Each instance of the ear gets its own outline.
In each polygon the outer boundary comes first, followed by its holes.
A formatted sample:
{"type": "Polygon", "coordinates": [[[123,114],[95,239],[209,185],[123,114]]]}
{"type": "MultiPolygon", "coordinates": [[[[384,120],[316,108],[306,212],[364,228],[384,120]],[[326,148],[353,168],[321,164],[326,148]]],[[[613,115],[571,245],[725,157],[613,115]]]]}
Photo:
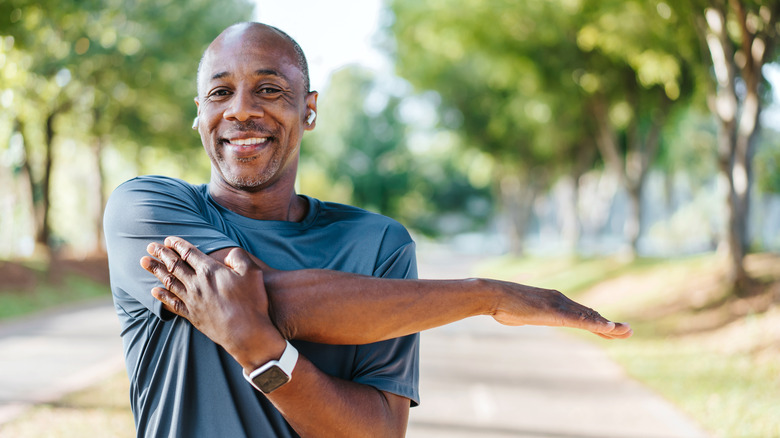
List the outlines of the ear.
{"type": "Polygon", "coordinates": [[[306,107],[306,111],[304,115],[304,130],[310,131],[313,130],[316,125],[317,100],[318,96],[318,92],[312,91],[306,95],[305,99],[306,107]],[[314,114],[314,117],[311,115],[314,114]]]}
{"type": "Polygon", "coordinates": [[[197,114],[193,121],[192,128],[194,130],[198,130],[199,116],[199,98],[196,96],[194,99],[196,105],[197,113],[197,114]]]}

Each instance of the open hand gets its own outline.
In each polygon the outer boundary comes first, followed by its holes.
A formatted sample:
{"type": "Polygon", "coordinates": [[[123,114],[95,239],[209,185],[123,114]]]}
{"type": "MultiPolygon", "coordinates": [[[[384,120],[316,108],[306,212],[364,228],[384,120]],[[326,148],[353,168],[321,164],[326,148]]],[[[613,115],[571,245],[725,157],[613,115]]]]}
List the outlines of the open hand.
{"type": "Polygon", "coordinates": [[[185,240],[177,237],[167,237],[164,244],[150,243],[146,250],[152,257],[144,256],[140,262],[142,267],[157,277],[165,287],[157,287],[152,290],[154,297],[163,302],[168,310],[188,320],[197,328],[241,362],[241,353],[260,343],[262,352],[262,341],[271,342],[281,340],[281,336],[269,318],[268,299],[264,286],[262,270],[243,249],[235,248],[207,255],[185,240]],[[212,256],[223,259],[219,261],[212,256]]]}
{"type": "Polygon", "coordinates": [[[610,339],[624,339],[630,337],[633,333],[628,324],[612,322],[603,317],[597,312],[570,299],[558,291],[527,286],[505,282],[497,282],[504,293],[504,297],[499,304],[493,316],[496,321],[505,325],[517,326],[522,325],[533,325],[567,327],[587,330],[603,338],[610,339]]]}

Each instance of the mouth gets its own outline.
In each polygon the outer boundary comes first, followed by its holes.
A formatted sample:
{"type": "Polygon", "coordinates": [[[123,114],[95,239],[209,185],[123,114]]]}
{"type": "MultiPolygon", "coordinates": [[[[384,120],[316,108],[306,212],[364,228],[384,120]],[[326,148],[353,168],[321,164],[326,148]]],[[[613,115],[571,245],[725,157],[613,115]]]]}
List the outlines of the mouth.
{"type": "Polygon", "coordinates": [[[252,137],[250,138],[240,138],[224,139],[222,142],[225,150],[236,158],[248,158],[253,156],[260,152],[271,141],[270,137],[252,137]]]}

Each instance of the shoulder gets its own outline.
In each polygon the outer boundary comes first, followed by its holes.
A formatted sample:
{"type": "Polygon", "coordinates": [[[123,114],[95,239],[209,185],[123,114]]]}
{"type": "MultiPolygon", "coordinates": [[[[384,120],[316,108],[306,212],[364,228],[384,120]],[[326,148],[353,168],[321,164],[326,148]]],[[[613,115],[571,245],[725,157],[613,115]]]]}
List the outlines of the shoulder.
{"type": "Polygon", "coordinates": [[[338,203],[314,200],[319,206],[318,220],[327,224],[336,223],[348,226],[360,232],[369,232],[375,235],[379,234],[400,244],[412,242],[412,238],[406,228],[400,223],[392,218],[357,207],[338,203]]]}
{"type": "Polygon", "coordinates": [[[104,221],[122,223],[141,218],[161,218],[184,213],[202,212],[206,203],[206,191],[204,185],[194,185],[178,179],[161,176],[140,176],[127,181],[118,186],[109,197],[104,214],[104,221]]]}
{"type": "Polygon", "coordinates": [[[394,278],[416,278],[416,261],[414,241],[405,227],[394,219],[353,206],[320,201],[316,226],[324,230],[323,236],[329,236],[325,241],[366,264],[362,269],[353,271],[375,276],[394,278]]]}
{"type": "Polygon", "coordinates": [[[202,204],[206,199],[205,185],[194,185],[179,179],[163,176],[149,175],[134,178],[123,183],[116,188],[109,198],[107,208],[125,209],[131,206],[136,207],[143,207],[158,206],[166,204],[202,204]]]}
{"type": "Polygon", "coordinates": [[[160,196],[185,194],[196,195],[202,186],[193,185],[177,178],[155,175],[146,175],[133,178],[119,185],[110,196],[115,197],[123,196],[134,193],[144,193],[149,196],[160,195],[160,196]]]}

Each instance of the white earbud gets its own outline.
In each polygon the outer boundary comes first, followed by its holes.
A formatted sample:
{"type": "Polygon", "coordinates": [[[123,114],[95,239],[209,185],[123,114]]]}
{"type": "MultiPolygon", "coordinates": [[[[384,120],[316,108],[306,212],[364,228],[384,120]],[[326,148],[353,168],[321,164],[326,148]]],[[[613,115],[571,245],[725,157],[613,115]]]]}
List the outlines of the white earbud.
{"type": "Polygon", "coordinates": [[[198,128],[198,124],[199,120],[197,115],[194,119],[192,126],[192,129],[197,130],[198,128]]]}
{"type": "Polygon", "coordinates": [[[310,125],[312,124],[316,117],[316,112],[313,110],[311,110],[309,115],[307,119],[307,124],[310,125]]]}

